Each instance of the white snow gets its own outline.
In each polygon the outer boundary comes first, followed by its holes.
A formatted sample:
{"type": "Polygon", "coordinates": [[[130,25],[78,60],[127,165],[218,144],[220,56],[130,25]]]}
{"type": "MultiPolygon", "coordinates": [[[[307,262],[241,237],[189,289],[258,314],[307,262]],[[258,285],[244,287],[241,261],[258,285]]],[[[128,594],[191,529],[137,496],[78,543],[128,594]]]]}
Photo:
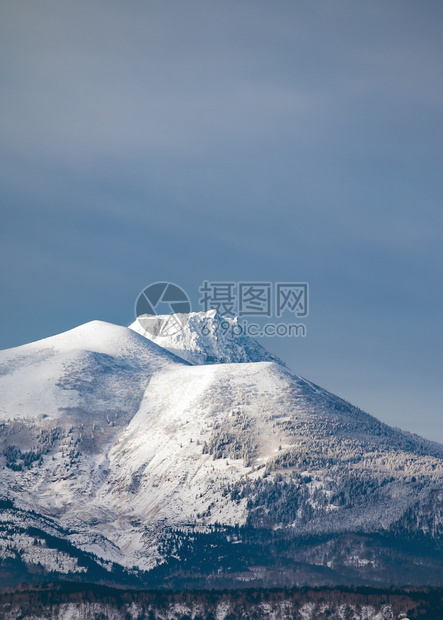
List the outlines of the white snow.
{"type": "Polygon", "coordinates": [[[239,363],[265,361],[276,361],[284,366],[283,362],[263,348],[257,341],[250,337],[241,333],[242,326],[238,322],[237,318],[222,317],[214,309],[207,312],[194,312],[187,315],[181,315],[183,327],[171,335],[157,335],[156,325],[168,318],[161,315],[154,318],[144,314],[135,321],[128,327],[165,349],[179,356],[193,364],[232,363],[239,363]]]}
{"type": "MultiPolygon", "coordinates": [[[[101,558],[104,563],[115,561],[130,567],[150,568],[161,560],[156,543],[164,525],[205,527],[216,522],[227,525],[244,524],[248,516],[247,498],[232,499],[230,489],[237,485],[252,484],[263,479],[268,484],[292,483],[295,472],[304,481],[305,504],[318,514],[305,524],[302,505],[291,526],[298,531],[337,531],[388,526],[416,502],[425,500],[442,476],[442,447],[390,428],[293,373],[251,339],[237,339],[229,333],[200,334],[205,321],[220,321],[214,314],[194,313],[181,334],[152,341],[131,329],[96,321],[36,343],[0,352],[0,420],[4,425],[0,440],[1,494],[48,516],[72,531],[71,542],[101,558]],[[392,482],[383,486],[379,499],[343,511],[331,499],[335,477],[366,474],[381,480],[392,475],[392,482]],[[301,453],[340,460],[332,466],[294,465],[301,453]],[[26,453],[41,452],[41,458],[25,465],[26,453]],[[20,448],[21,454],[7,456],[7,446],[20,448]],[[421,488],[408,483],[413,475],[422,482],[421,488]],[[44,438],[57,431],[50,441],[44,438]]],[[[440,516],[435,516],[433,528],[440,527],[440,516]]],[[[357,556],[351,562],[360,566],[357,556]]]]}

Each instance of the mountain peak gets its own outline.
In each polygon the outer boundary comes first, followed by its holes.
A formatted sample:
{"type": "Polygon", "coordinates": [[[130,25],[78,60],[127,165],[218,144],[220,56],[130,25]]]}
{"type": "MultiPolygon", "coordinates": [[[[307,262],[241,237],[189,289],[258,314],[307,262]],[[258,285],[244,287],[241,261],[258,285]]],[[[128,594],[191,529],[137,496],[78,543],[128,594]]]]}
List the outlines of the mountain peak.
{"type": "Polygon", "coordinates": [[[154,316],[142,315],[128,327],[134,331],[174,354],[195,365],[219,363],[241,363],[273,361],[282,366],[286,366],[280,359],[269,352],[253,338],[244,334],[237,318],[223,317],[214,310],[210,310],[206,312],[194,312],[184,315],[164,315],[154,316]],[[173,322],[175,328],[169,333],[163,328],[165,324],[173,322]]]}

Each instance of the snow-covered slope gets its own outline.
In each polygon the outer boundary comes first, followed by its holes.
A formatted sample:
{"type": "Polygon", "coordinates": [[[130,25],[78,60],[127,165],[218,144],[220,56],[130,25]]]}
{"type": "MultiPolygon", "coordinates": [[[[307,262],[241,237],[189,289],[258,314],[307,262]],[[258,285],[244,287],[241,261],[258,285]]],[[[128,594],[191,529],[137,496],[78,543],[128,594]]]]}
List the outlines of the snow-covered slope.
{"type": "Polygon", "coordinates": [[[207,312],[196,312],[185,315],[181,319],[182,328],[169,335],[157,334],[162,331],[158,328],[168,317],[162,315],[155,317],[149,317],[144,314],[130,325],[131,329],[149,339],[165,349],[179,356],[193,364],[230,363],[239,363],[271,361],[284,365],[282,361],[270,353],[254,339],[242,333],[242,328],[239,324],[237,318],[222,317],[214,309],[207,312]]]}
{"type": "Polygon", "coordinates": [[[0,419],[19,419],[56,418],[70,416],[80,419],[82,415],[132,415],[137,408],[148,382],[154,371],[159,371],[170,365],[187,363],[127,328],[99,321],[93,321],[62,334],[12,349],[0,352],[0,419]]]}
{"type": "MultiPolygon", "coordinates": [[[[263,532],[278,532],[282,540],[296,541],[297,537],[320,537],[320,547],[305,549],[300,544],[291,551],[291,561],[366,578],[370,569],[387,570],[387,560],[372,556],[374,543],[352,540],[343,554],[342,536],[423,536],[433,548],[440,544],[443,527],[439,490],[443,471],[443,446],[386,425],[290,371],[254,341],[201,333],[201,322],[218,317],[194,314],[182,334],[167,339],[165,348],[129,329],[99,322],[89,323],[64,334],[0,353],[0,509],[3,501],[7,515],[5,558],[35,558],[35,550],[14,545],[14,526],[21,540],[28,540],[27,514],[35,514],[40,520],[38,540],[54,540],[53,527],[59,527],[58,538],[78,551],[70,565],[63,543],[56,542],[65,568],[71,566],[80,575],[93,553],[96,566],[124,569],[159,570],[193,556],[200,572],[227,572],[241,546],[234,548],[239,531],[248,531],[248,554],[237,560],[244,576],[258,561],[277,566],[281,555],[273,533],[263,558],[263,532]],[[200,564],[213,548],[221,550],[203,569],[200,564]],[[327,545],[323,536],[334,537],[327,545]],[[210,358],[224,363],[207,363],[210,358]],[[228,564],[219,566],[223,556],[228,564]]],[[[283,583],[279,566],[274,585],[283,583]]],[[[430,565],[420,557],[416,565],[430,565]]]]}

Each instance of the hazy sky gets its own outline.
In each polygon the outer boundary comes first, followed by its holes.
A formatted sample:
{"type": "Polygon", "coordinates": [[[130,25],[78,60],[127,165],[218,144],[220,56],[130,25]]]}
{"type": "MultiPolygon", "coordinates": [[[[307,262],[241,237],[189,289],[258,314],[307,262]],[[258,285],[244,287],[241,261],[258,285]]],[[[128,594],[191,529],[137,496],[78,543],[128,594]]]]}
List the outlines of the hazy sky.
{"type": "Polygon", "coordinates": [[[268,339],[263,343],[296,371],[391,424],[443,441],[442,402],[443,211],[442,206],[443,4],[434,0],[291,0],[118,0],[2,0],[0,7],[1,308],[0,349],[58,333],[95,318],[129,325],[137,293],[151,282],[168,280],[184,286],[198,310],[198,288],[203,280],[309,281],[312,294],[306,339],[268,339]]]}

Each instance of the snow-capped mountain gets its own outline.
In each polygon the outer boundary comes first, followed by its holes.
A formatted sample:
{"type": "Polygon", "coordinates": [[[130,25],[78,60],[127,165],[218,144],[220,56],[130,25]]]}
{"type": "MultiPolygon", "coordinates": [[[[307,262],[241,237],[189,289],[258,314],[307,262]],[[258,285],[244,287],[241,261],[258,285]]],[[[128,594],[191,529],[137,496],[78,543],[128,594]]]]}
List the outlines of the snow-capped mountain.
{"type": "Polygon", "coordinates": [[[186,585],[337,583],[430,583],[443,577],[443,563],[440,558],[443,517],[442,492],[443,446],[390,427],[294,373],[252,339],[236,336],[233,329],[219,332],[222,319],[213,313],[192,313],[182,331],[173,336],[139,335],[136,323],[131,329],[96,321],[42,341],[0,352],[0,575],[11,580],[62,576],[80,579],[127,583],[186,585]]]}
{"type": "Polygon", "coordinates": [[[238,318],[222,317],[214,309],[207,312],[196,312],[185,315],[171,315],[181,317],[173,322],[173,328],[170,333],[160,328],[171,319],[165,315],[155,316],[142,315],[130,325],[130,329],[148,338],[163,348],[179,356],[193,364],[238,363],[269,361],[274,361],[284,366],[283,362],[278,358],[270,353],[254,339],[242,333],[242,327],[238,322],[238,318]]]}

